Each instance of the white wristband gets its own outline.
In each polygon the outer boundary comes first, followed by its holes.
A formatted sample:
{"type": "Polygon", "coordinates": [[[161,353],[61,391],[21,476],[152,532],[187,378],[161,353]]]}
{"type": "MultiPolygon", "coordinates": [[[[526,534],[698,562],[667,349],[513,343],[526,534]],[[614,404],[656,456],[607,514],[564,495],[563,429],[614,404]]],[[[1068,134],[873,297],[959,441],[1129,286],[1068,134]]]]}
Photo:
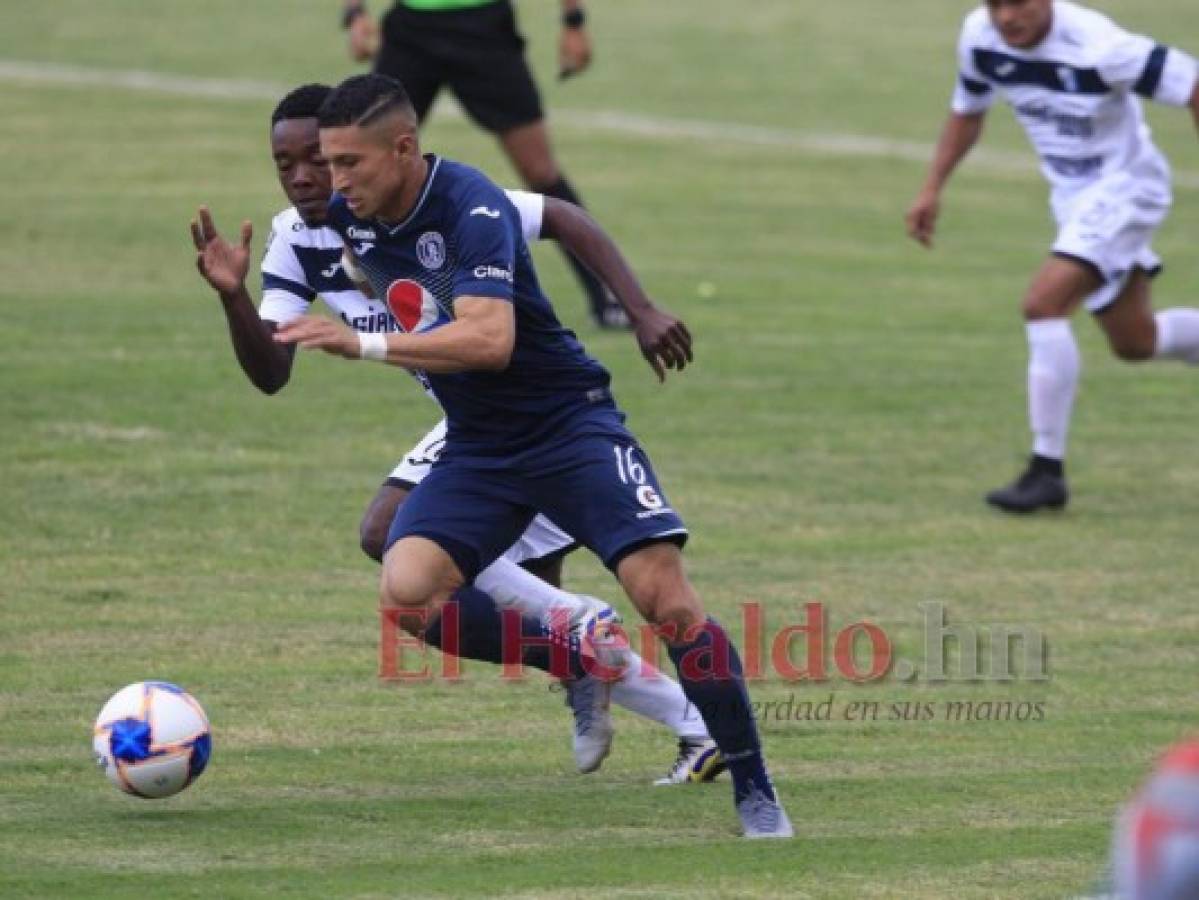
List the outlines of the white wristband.
{"type": "Polygon", "coordinates": [[[372,333],[359,332],[359,354],[361,359],[375,361],[386,361],[388,349],[386,334],[382,332],[372,333]]]}

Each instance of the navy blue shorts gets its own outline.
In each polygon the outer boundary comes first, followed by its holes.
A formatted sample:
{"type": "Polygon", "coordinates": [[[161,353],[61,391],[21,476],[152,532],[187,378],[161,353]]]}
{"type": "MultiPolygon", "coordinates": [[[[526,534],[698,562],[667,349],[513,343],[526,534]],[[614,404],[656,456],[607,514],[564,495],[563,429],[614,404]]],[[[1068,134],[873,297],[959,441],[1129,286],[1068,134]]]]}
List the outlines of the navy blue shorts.
{"type": "Polygon", "coordinates": [[[665,540],[683,546],[688,533],[679,515],[670,507],[647,456],[630,434],[577,436],[561,447],[524,455],[501,469],[491,459],[485,467],[472,466],[469,459],[450,454],[438,461],[400,507],[389,531],[387,546],[406,536],[421,536],[438,543],[453,559],[468,582],[516,542],[537,512],[543,513],[576,540],[593,551],[612,571],[627,554],[643,546],[665,540]]]}

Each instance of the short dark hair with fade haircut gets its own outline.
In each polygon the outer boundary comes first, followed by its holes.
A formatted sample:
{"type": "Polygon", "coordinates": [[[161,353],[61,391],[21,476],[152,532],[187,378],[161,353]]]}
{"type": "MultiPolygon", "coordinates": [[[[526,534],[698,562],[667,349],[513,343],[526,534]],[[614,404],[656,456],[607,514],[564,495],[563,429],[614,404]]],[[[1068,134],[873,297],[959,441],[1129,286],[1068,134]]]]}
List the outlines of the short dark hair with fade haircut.
{"type": "Polygon", "coordinates": [[[415,119],[413,105],[402,83],[395,79],[377,74],[368,74],[349,77],[334,89],[320,107],[318,118],[320,127],[366,126],[376,121],[389,112],[400,111],[415,119]]]}
{"type": "Polygon", "coordinates": [[[334,89],[328,85],[317,83],[309,83],[296,88],[282,98],[274,109],[271,118],[272,127],[284,120],[307,118],[316,118],[322,105],[334,89]]]}

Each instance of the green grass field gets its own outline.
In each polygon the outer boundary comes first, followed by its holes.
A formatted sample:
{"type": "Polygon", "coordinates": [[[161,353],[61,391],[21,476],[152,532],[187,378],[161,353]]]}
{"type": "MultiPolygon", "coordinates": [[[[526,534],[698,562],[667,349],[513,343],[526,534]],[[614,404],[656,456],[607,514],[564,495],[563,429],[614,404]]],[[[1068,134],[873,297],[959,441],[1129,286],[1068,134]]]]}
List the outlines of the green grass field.
{"type": "MultiPolygon", "coordinates": [[[[462,684],[398,685],[377,680],[376,571],[357,550],[358,515],[394,462],[432,423],[435,412],[399,372],[306,357],[281,396],[261,397],[237,369],[217,302],[194,272],[186,222],[207,201],[226,230],[250,217],[260,242],[282,201],[266,147],[269,88],[243,100],[50,81],[15,62],[289,85],[348,74],[332,1],[50,0],[8,4],[0,37],[0,144],[6,212],[0,226],[0,896],[65,897],[1062,897],[1081,892],[1102,872],[1113,813],[1163,747],[1197,725],[1196,373],[1177,366],[1126,367],[1109,358],[1094,327],[1078,320],[1085,367],[1072,440],[1072,506],[1064,515],[1015,521],[987,513],[980,494],[1013,474],[1026,450],[1019,295],[1051,238],[1043,188],[1006,109],[992,117],[986,151],[951,187],[937,250],[928,255],[904,238],[900,219],[924,171],[906,152],[819,150],[816,135],[930,143],[943,118],[963,2],[592,3],[595,70],[562,86],[553,81],[555,3],[519,4],[564,164],[598,217],[621,241],[655,297],[689,322],[698,342],[695,367],[660,388],[626,336],[595,333],[555,251],[536,250],[561,315],[612,370],[620,399],[693,533],[689,568],[709,607],[741,637],[740,604],[762,603],[771,629],[799,620],[805,602],[825,603],[833,632],[864,618],[880,625],[906,660],[923,659],[922,602],[942,602],[953,625],[1037,629],[1049,645],[1049,680],[852,683],[836,673],[825,683],[755,682],[755,700],[833,700],[833,722],[762,721],[766,750],[799,835],[784,846],[738,841],[727,781],[701,788],[651,789],[674,752],[670,734],[619,713],[616,751],[598,775],[573,774],[567,714],[543,678],[510,685],[475,663],[462,684]],[[90,764],[90,723],[111,691],[146,677],[181,682],[207,707],[216,742],[209,772],[183,796],[154,804],[119,795],[90,764]],[[891,703],[1040,702],[1042,721],[890,721],[891,703]],[[641,134],[591,120],[604,111],[722,126],[641,134]],[[845,721],[851,702],[882,702],[879,721],[845,721]]],[[[1155,109],[1150,120],[1184,182],[1157,246],[1171,267],[1158,286],[1158,303],[1199,304],[1199,154],[1185,113],[1155,109]]],[[[1199,25],[1187,0],[1101,2],[1128,25],[1199,52],[1199,25]]],[[[426,133],[428,146],[514,181],[490,140],[443,109],[426,133]]],[[[572,587],[617,600],[614,581],[583,553],[566,570],[572,587]]]]}

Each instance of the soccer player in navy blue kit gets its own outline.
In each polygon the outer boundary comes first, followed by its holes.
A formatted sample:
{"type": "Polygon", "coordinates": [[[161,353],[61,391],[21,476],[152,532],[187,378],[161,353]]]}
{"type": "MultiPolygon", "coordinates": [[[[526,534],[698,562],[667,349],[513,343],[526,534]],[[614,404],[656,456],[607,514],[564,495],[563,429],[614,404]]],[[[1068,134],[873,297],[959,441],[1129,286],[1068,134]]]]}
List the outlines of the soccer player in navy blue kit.
{"type": "MultiPolygon", "coordinates": [[[[733,776],[735,804],[747,838],[791,837],[792,829],[767,773],[736,650],[720,625],[708,617],[683,570],[681,548],[688,534],[609,392],[609,374],[558,321],[539,285],[514,207],[503,192],[475,169],[420,152],[416,115],[401,84],[381,75],[348,78],[319,110],[320,139],[335,191],[327,223],[343,237],[378,296],[387,298],[410,333],[359,334],[328,318],[304,317],[278,329],[276,340],[353,359],[372,359],[423,372],[446,412],[449,430],[442,456],[400,509],[389,534],[381,585],[382,603],[399,611],[400,624],[440,647],[447,602],[456,602],[458,655],[499,663],[506,654],[501,615],[492,599],[469,585],[474,576],[509,547],[539,510],[598,555],[615,574],[637,610],[660,630],[687,697],[701,713],[733,776]]],[[[524,658],[545,668],[544,648],[533,647],[524,658]]],[[[568,648],[571,669],[583,672],[577,645],[568,648]]],[[[524,621],[521,638],[537,638],[536,621],[524,621]]]]}

